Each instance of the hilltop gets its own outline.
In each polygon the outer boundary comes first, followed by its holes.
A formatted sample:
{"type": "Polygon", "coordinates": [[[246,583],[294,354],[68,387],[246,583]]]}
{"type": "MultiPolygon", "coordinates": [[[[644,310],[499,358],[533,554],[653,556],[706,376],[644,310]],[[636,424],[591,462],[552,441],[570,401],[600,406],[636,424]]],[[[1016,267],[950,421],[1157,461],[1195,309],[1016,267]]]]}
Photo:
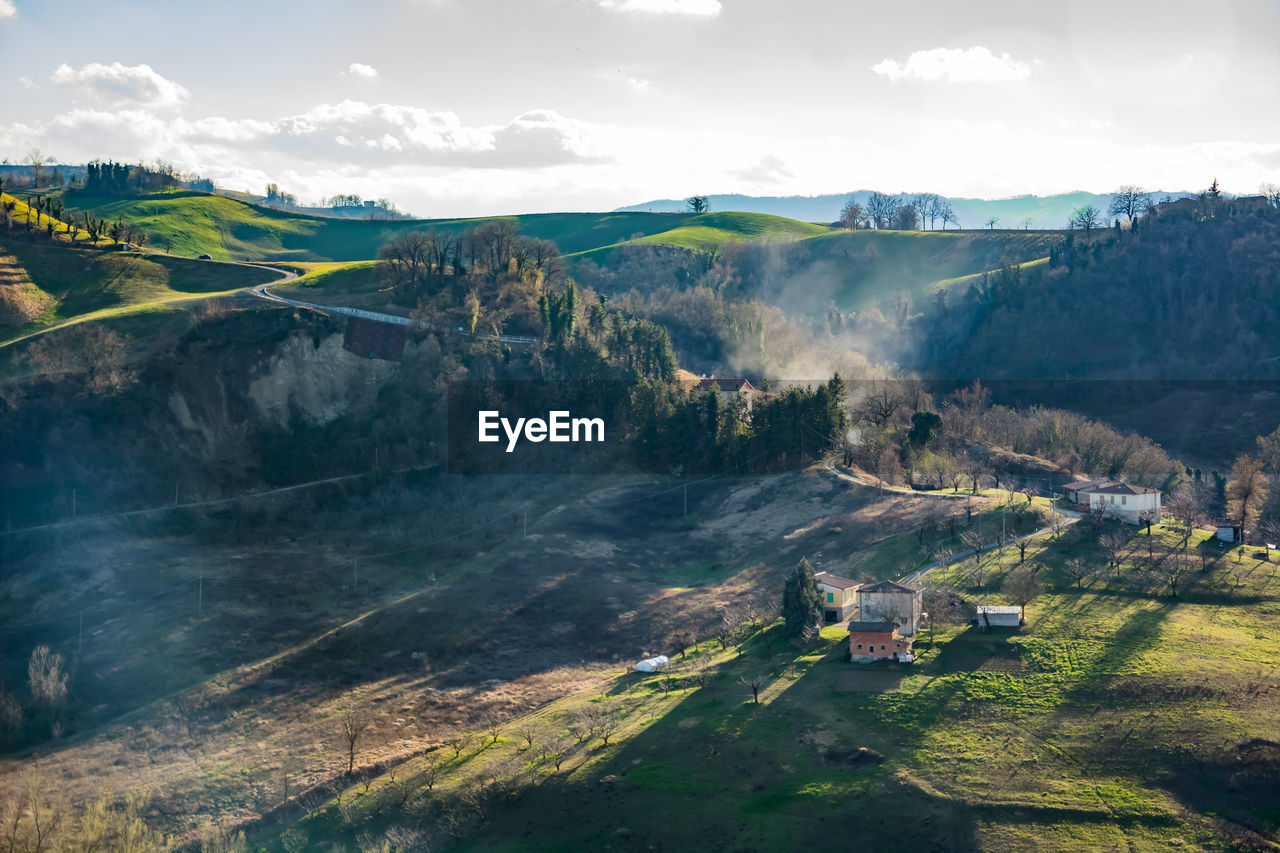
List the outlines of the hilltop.
{"type": "Polygon", "coordinates": [[[145,331],[165,323],[178,306],[229,293],[280,277],[280,271],[242,265],[198,260],[113,246],[109,240],[95,246],[81,231],[73,241],[65,223],[42,215],[39,222],[53,225],[52,237],[43,226],[33,234],[0,233],[0,346],[43,331],[88,320],[108,320],[145,331]]]}
{"type": "Polygon", "coordinates": [[[223,260],[308,261],[344,261],[372,259],[390,236],[405,231],[432,228],[457,235],[487,221],[504,220],[513,223],[523,235],[554,241],[563,253],[573,253],[665,231],[688,222],[689,215],[640,213],[593,214],[589,213],[537,214],[469,219],[372,221],[320,217],[275,209],[220,195],[189,191],[158,194],[139,198],[117,198],[70,193],[65,198],[69,211],[89,213],[110,220],[123,217],[148,234],[153,245],[166,247],[178,254],[194,255],[204,253],[223,260]]]}
{"type": "MultiPolygon", "coordinates": [[[[1115,194],[1078,191],[1045,196],[1027,195],[995,199],[964,197],[942,197],[949,203],[964,228],[984,228],[991,217],[997,217],[1001,228],[1021,228],[1029,216],[1031,229],[1063,229],[1074,210],[1090,204],[1106,212],[1115,194]]],[[[712,210],[732,210],[770,214],[809,222],[828,223],[836,221],[844,204],[851,198],[864,205],[872,190],[857,190],[852,192],[804,196],[754,196],[731,194],[707,196],[712,210]]],[[[619,211],[679,212],[688,209],[685,199],[658,199],[618,208],[619,211]]],[[[1182,191],[1155,191],[1150,194],[1154,200],[1183,198],[1195,194],[1182,191]]],[[[897,198],[911,200],[913,193],[899,193],[897,198]]]]}

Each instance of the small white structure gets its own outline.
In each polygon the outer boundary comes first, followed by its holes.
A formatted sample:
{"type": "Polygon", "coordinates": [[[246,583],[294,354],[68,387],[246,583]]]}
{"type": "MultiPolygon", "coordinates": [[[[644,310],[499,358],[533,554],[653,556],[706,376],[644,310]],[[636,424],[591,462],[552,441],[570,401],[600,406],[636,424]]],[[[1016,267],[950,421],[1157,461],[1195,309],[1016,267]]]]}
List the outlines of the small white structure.
{"type": "Polygon", "coordinates": [[[669,660],[667,656],[663,655],[648,658],[634,665],[633,669],[638,672],[647,673],[651,673],[668,666],[669,660]]]}
{"type": "Polygon", "coordinates": [[[1230,543],[1236,543],[1241,541],[1240,527],[1230,522],[1224,522],[1217,523],[1215,534],[1216,538],[1222,541],[1230,543]]]}
{"type": "Polygon", "coordinates": [[[980,627],[1018,627],[1023,623],[1021,608],[1017,606],[979,605],[977,609],[977,622],[980,627]]]}

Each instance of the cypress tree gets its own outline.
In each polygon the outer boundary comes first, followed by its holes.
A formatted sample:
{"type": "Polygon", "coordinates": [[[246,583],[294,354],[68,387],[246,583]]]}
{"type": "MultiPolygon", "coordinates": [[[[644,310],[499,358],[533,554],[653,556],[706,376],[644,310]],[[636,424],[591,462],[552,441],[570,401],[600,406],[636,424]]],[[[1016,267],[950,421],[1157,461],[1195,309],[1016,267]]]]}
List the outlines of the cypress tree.
{"type": "Polygon", "coordinates": [[[790,636],[800,636],[805,628],[817,622],[821,605],[821,592],[814,572],[807,559],[803,558],[786,580],[784,588],[782,607],[785,633],[790,636]]]}

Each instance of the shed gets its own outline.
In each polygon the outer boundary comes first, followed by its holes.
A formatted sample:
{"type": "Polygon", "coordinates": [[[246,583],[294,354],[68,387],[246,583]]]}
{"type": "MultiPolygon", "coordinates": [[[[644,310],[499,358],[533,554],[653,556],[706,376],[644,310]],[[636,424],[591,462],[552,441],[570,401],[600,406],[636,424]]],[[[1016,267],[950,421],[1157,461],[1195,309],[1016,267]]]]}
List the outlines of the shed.
{"type": "Polygon", "coordinates": [[[1023,622],[1021,608],[1017,606],[987,605],[979,605],[977,609],[977,621],[980,627],[1019,627],[1023,622]]]}
{"type": "Polygon", "coordinates": [[[1221,521],[1216,524],[1216,530],[1215,535],[1217,539],[1231,543],[1236,543],[1241,541],[1241,527],[1228,521],[1221,521]]]}

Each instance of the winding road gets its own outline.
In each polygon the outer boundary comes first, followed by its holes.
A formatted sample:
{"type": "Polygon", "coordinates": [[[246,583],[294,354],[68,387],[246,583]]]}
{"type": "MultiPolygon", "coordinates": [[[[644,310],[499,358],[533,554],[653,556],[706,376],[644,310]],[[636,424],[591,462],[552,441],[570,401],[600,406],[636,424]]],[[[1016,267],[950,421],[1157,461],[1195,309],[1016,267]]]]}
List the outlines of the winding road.
{"type": "Polygon", "coordinates": [[[460,327],[449,327],[394,315],[343,306],[327,305],[292,299],[270,292],[270,287],[299,278],[299,274],[295,271],[269,265],[246,262],[243,265],[279,271],[284,274],[283,278],[248,288],[248,292],[263,299],[332,315],[336,314],[366,319],[379,322],[410,327],[487,340],[496,340],[501,343],[521,345],[533,345],[539,342],[535,337],[508,335],[475,335],[460,327]]]}

